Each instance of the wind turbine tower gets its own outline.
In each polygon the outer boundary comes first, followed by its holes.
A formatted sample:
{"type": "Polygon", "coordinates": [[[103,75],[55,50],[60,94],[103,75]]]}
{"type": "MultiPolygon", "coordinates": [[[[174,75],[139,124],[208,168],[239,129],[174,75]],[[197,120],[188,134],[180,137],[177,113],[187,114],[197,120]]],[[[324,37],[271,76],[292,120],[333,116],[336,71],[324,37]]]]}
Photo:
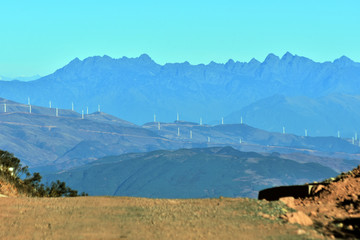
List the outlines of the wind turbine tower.
{"type": "Polygon", "coordinates": [[[239,143],[241,144],[242,143],[242,139],[240,137],[239,143]]]}
{"type": "Polygon", "coordinates": [[[28,97],[28,105],[30,105],[30,97],[28,97]]]}
{"type": "Polygon", "coordinates": [[[82,110],[82,119],[84,119],[84,110],[82,110]]]}
{"type": "Polygon", "coordinates": [[[354,144],[355,143],[354,138],[353,136],[352,138],[352,144],[354,144]]]}
{"type": "Polygon", "coordinates": [[[98,104],[98,111],[99,113],[101,109],[100,108],[100,104],[98,104]]]}
{"type": "Polygon", "coordinates": [[[72,111],[74,111],[74,103],[72,101],[72,111]]]}
{"type": "Polygon", "coordinates": [[[190,130],[190,139],[192,139],[192,130],[190,130]]]}
{"type": "Polygon", "coordinates": [[[158,130],[160,130],[161,129],[160,122],[158,122],[158,130]]]}
{"type": "Polygon", "coordinates": [[[154,112],[154,124],[156,121],[156,114],[154,112]]]}
{"type": "Polygon", "coordinates": [[[224,118],[222,116],[222,122],[221,122],[223,126],[224,122],[224,118]]]}
{"type": "Polygon", "coordinates": [[[202,124],[202,118],[200,118],[200,127],[202,124]]]}
{"type": "Polygon", "coordinates": [[[306,128],[305,130],[305,137],[309,136],[308,135],[308,132],[306,128]]]}
{"type": "Polygon", "coordinates": [[[283,134],[285,134],[285,127],[283,125],[283,134]]]}
{"type": "Polygon", "coordinates": [[[179,121],[179,113],[177,113],[177,121],[179,121]]]}
{"type": "Polygon", "coordinates": [[[88,107],[86,107],[86,113],[88,116],[89,112],[88,107]]]}
{"type": "Polygon", "coordinates": [[[180,136],[180,128],[178,128],[177,135],[178,136],[180,136]]]}
{"type": "Polygon", "coordinates": [[[7,110],[6,103],[4,103],[4,111],[6,114],[7,110]]]}
{"type": "Polygon", "coordinates": [[[29,106],[29,112],[31,115],[32,112],[32,108],[30,104],[29,106]]]}
{"type": "Polygon", "coordinates": [[[355,142],[357,139],[357,132],[355,132],[355,142]]]}
{"type": "Polygon", "coordinates": [[[241,115],[241,124],[243,124],[243,117],[241,115]]]}
{"type": "Polygon", "coordinates": [[[337,131],[337,137],[340,138],[340,131],[337,131]]]}
{"type": "Polygon", "coordinates": [[[58,117],[58,108],[56,108],[56,117],[58,117]]]}
{"type": "Polygon", "coordinates": [[[51,110],[52,105],[51,101],[49,101],[49,107],[51,110]]]}

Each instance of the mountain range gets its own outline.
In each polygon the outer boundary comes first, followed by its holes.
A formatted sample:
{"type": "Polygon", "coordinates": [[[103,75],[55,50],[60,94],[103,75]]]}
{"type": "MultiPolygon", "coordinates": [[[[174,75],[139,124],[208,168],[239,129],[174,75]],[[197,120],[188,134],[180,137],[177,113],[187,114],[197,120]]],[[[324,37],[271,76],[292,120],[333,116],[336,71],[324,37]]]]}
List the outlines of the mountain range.
{"type": "Polygon", "coordinates": [[[354,145],[350,139],[332,137],[306,137],[266,131],[252,127],[246,124],[226,124],[210,125],[184,121],[166,122],[150,122],[140,126],[100,111],[79,113],[70,110],[37,106],[19,103],[5,99],[0,99],[0,149],[12,152],[33,170],[44,172],[64,170],[85,164],[106,156],[137,152],[146,152],[156,150],[173,150],[183,148],[202,148],[218,146],[220,147],[231,146],[242,151],[247,151],[288,154],[287,158],[298,161],[312,162],[311,156],[321,158],[317,162],[329,167],[338,172],[352,168],[356,162],[350,160],[360,159],[360,154],[359,140],[354,145]]]}
{"type": "MultiPolygon", "coordinates": [[[[50,100],[55,107],[66,109],[71,108],[71,103],[75,103],[75,110],[80,112],[88,107],[92,113],[100,106],[105,112],[137,124],[150,122],[155,112],[160,121],[167,122],[174,121],[177,111],[180,115],[180,119],[196,122],[201,118],[207,123],[220,120],[223,116],[232,116],[240,110],[245,112],[254,126],[262,126],[267,130],[281,131],[282,125],[288,126],[289,131],[294,128],[294,133],[299,133],[299,129],[309,128],[309,133],[316,135],[335,136],[338,129],[343,131],[344,136],[351,137],[358,123],[350,121],[350,125],[345,123],[340,127],[342,113],[333,115],[332,102],[325,99],[338,100],[334,96],[345,95],[349,98],[341,97],[341,106],[357,109],[357,103],[351,102],[360,91],[360,64],[344,56],[332,62],[319,63],[287,52],[282,58],[270,53],[262,63],[253,58],[249,63],[230,60],[224,64],[215,63],[192,65],[187,62],[181,63],[169,63],[162,65],[155,63],[148,55],[144,54],[137,58],[126,58],[114,59],[108,56],[87,58],[83,60],[75,59],[67,65],[51,74],[34,81],[25,82],[17,81],[0,81],[0,96],[17,102],[26,103],[29,97],[33,104],[46,107],[50,100]],[[304,115],[313,112],[319,113],[313,117],[307,116],[306,125],[300,121],[298,110],[277,113],[284,105],[291,106],[285,101],[266,109],[262,112],[251,113],[250,108],[263,108],[262,104],[272,98],[278,99],[279,94],[297,101],[296,105],[301,104],[307,106],[308,110],[304,115]],[[253,120],[254,116],[266,116],[269,112],[277,116],[268,124],[257,124],[267,118],[253,120]],[[321,108],[329,111],[320,116],[318,101],[321,108]],[[322,124],[323,119],[328,120],[328,124],[322,124]],[[279,123],[274,126],[272,121],[279,123]]],[[[231,118],[231,122],[240,122],[239,116],[231,118]]],[[[347,119],[358,119],[356,115],[352,115],[347,119]]],[[[346,110],[346,114],[354,114],[354,112],[346,110]]]]}
{"type": "Polygon", "coordinates": [[[224,118],[226,123],[237,123],[242,117],[244,122],[252,126],[269,131],[277,132],[282,131],[282,128],[285,127],[285,131],[299,135],[305,135],[305,128],[308,136],[337,136],[338,132],[340,136],[353,137],[357,140],[357,133],[360,129],[360,95],[355,96],[342,94],[333,94],[316,98],[311,98],[304,96],[300,96],[290,97],[278,94],[255,102],[237,111],[230,114],[224,118]]]}

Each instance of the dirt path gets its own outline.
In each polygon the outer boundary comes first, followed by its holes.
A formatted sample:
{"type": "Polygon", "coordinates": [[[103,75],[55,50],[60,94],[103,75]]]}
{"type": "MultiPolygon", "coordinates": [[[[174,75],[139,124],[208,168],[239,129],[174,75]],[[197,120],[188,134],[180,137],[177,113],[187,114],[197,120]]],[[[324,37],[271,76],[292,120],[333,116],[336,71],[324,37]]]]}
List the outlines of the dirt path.
{"type": "Polygon", "coordinates": [[[287,223],[278,217],[289,210],[284,204],[277,202],[258,201],[253,199],[189,199],[185,200],[153,199],[118,197],[90,197],[68,198],[8,198],[0,198],[0,239],[188,239],[300,239],[323,238],[311,228],[287,223]]]}

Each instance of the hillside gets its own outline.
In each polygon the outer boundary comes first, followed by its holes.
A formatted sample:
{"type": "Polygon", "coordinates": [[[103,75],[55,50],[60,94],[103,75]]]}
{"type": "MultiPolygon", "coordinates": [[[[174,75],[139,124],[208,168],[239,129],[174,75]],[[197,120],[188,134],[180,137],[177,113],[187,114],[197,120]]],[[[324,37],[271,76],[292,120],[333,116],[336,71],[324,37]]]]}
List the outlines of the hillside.
{"type": "Polygon", "coordinates": [[[291,160],[281,158],[276,155],[265,156],[257,153],[249,152],[242,152],[229,147],[223,148],[182,149],[174,151],[157,151],[146,153],[137,153],[103,158],[83,166],[55,174],[44,176],[44,181],[50,181],[57,179],[67,182],[69,186],[86,192],[91,195],[130,196],[160,198],[207,198],[223,196],[228,197],[257,197],[257,191],[264,188],[279,185],[286,185],[320,180],[337,174],[333,170],[316,163],[307,163],[301,164],[291,160]]]}
{"type": "Polygon", "coordinates": [[[318,98],[300,97],[290,97],[282,95],[276,95],[255,102],[237,111],[232,113],[225,117],[225,123],[238,123],[241,116],[246,123],[252,126],[269,131],[276,132],[282,131],[282,127],[285,126],[286,132],[304,136],[306,128],[309,136],[337,136],[337,132],[340,131],[340,135],[344,137],[354,137],[359,130],[360,118],[360,97],[341,94],[334,94],[318,98]]]}
{"type": "Polygon", "coordinates": [[[34,105],[48,106],[50,99],[55,107],[66,109],[71,106],[71,102],[75,102],[75,109],[79,112],[89,106],[90,113],[96,111],[98,104],[108,113],[138,124],[142,124],[151,120],[154,112],[158,115],[158,119],[165,122],[173,121],[177,112],[181,113],[181,117],[196,122],[201,116],[205,123],[220,118],[242,108],[258,100],[278,94],[285,93],[289,96],[299,96],[316,97],[325,96],[335,93],[357,95],[360,90],[359,83],[360,77],[360,64],[353,61],[346,57],[342,57],[332,62],[317,63],[307,58],[287,53],[280,58],[270,53],[262,63],[254,59],[247,63],[230,60],[225,64],[212,63],[206,64],[192,65],[187,62],[181,63],[169,63],[162,65],[155,63],[146,53],[136,58],[126,58],[114,59],[108,56],[98,57],[90,57],[83,60],[75,59],[67,65],[51,74],[34,81],[27,82],[11,81],[0,81],[0,96],[26,104],[28,96],[34,105]]]}
{"type": "Polygon", "coordinates": [[[296,160],[310,159],[299,155],[300,153],[319,157],[336,158],[337,164],[331,164],[332,160],[328,159],[321,162],[337,171],[347,170],[353,168],[355,163],[343,159],[354,160],[359,159],[360,148],[356,145],[351,144],[351,140],[332,137],[301,137],[289,134],[273,133],[254,128],[245,124],[201,125],[192,122],[176,121],[171,123],[157,122],[147,123],[141,127],[103,112],[84,113],[84,120],[82,115],[74,111],[65,109],[58,109],[58,116],[56,116],[56,109],[40,107],[33,105],[29,106],[4,99],[0,99],[0,148],[13,153],[34,171],[46,172],[60,170],[82,165],[102,157],[133,152],[146,152],[154,150],[169,150],[183,148],[223,146],[231,146],[242,151],[269,152],[278,152],[282,154],[296,153],[291,159],[296,160]],[[3,111],[6,103],[6,112],[3,111]],[[192,130],[192,138],[189,137],[192,130]]]}

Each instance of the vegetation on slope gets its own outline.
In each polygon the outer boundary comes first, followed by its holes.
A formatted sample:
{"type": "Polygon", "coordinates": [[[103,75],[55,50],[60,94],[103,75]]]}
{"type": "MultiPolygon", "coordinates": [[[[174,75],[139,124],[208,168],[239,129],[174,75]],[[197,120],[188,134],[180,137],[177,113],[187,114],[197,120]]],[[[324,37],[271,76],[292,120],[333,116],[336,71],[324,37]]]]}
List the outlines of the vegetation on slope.
{"type": "MultiPolygon", "coordinates": [[[[12,185],[12,190],[14,187],[18,194],[35,197],[73,197],[78,196],[78,191],[72,189],[66,186],[65,182],[57,181],[53,182],[49,185],[45,185],[41,182],[42,176],[37,172],[35,172],[31,175],[28,169],[28,166],[23,166],[20,160],[13,155],[13,154],[6,151],[0,150],[0,181],[5,185],[12,185]]],[[[2,184],[0,184],[0,193],[4,191],[2,188],[2,184]]],[[[85,193],[80,194],[83,196],[88,195],[85,193]]]]}

